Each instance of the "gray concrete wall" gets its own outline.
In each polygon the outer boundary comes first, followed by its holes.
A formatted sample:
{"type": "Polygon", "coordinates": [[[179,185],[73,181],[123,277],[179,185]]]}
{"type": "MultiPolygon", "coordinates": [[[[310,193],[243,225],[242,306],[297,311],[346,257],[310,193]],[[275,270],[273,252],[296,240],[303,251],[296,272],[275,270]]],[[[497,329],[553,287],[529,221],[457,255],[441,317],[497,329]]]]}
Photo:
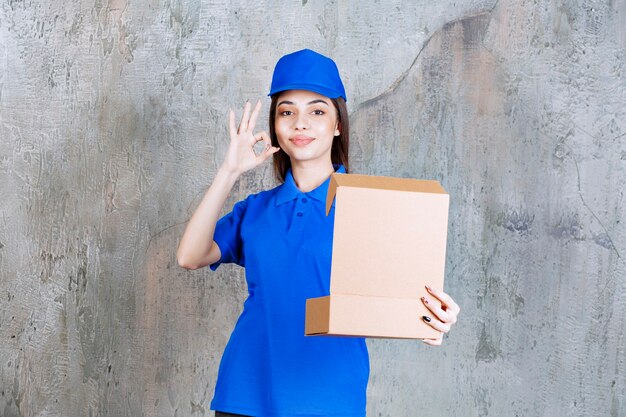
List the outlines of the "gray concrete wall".
{"type": "MultiPolygon", "coordinates": [[[[281,54],[309,46],[336,58],[348,89],[352,125],[354,172],[439,179],[451,196],[446,288],[463,308],[460,321],[439,349],[415,341],[369,340],[372,367],[367,406],[369,416],[626,416],[626,232],[624,202],[626,183],[626,1],[527,1],[523,0],[361,1],[238,2],[178,0],[68,0],[30,1],[4,0],[0,12],[0,416],[208,416],[218,362],[245,295],[243,272],[235,267],[187,272],[175,266],[175,249],[184,226],[221,162],[227,145],[226,114],[229,107],[266,95],[274,62],[281,54]]],[[[274,185],[268,165],[240,179],[225,209],[249,193],[274,185]]]]}

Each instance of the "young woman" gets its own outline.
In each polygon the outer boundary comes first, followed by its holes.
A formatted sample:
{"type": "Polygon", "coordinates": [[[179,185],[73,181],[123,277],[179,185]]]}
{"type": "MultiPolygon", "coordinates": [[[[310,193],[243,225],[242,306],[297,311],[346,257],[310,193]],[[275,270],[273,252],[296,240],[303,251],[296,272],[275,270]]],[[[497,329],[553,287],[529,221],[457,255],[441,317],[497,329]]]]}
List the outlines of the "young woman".
{"type": "MultiPolygon", "coordinates": [[[[325,202],[330,174],[348,172],[349,130],[345,91],[335,64],[331,59],[310,50],[303,50],[282,57],[277,63],[272,80],[269,122],[270,132],[253,133],[262,106],[259,100],[252,110],[250,103],[245,104],[242,118],[236,127],[234,111],[229,112],[230,143],[225,159],[210,187],[186,228],[177,252],[178,263],[184,268],[195,269],[209,265],[214,270],[222,263],[234,263],[245,267],[249,295],[223,355],[211,409],[216,410],[216,416],[241,415],[245,416],[300,417],[326,416],[345,417],[365,417],[366,390],[369,373],[369,360],[365,342],[363,338],[304,337],[305,299],[327,295],[329,291],[334,209],[326,217],[325,202]],[[282,184],[275,188],[252,195],[235,204],[231,212],[218,220],[219,214],[232,187],[241,174],[260,165],[273,155],[275,174],[282,184]],[[257,154],[252,147],[261,140],[266,146],[257,154]]],[[[422,299],[433,315],[421,318],[443,334],[455,323],[459,308],[447,294],[430,289],[432,297],[441,301],[442,309],[422,299]]],[[[441,343],[441,339],[425,343],[436,345],[441,343]]]]}

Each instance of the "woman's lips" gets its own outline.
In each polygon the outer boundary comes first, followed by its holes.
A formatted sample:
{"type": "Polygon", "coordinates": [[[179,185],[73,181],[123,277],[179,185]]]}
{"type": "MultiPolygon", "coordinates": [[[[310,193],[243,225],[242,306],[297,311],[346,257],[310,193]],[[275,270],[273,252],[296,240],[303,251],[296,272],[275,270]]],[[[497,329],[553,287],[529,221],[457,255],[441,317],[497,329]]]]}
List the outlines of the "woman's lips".
{"type": "Polygon", "coordinates": [[[310,137],[298,135],[290,139],[291,142],[295,145],[299,147],[303,147],[307,145],[312,142],[315,139],[310,137]]]}

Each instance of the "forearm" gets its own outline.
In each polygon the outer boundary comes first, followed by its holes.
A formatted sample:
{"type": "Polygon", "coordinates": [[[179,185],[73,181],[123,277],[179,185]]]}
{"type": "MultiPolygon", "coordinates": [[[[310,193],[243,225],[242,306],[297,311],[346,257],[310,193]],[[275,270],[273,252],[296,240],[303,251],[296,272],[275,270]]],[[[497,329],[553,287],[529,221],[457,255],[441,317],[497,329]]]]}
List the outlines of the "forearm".
{"type": "Polygon", "coordinates": [[[189,269],[196,269],[215,262],[219,259],[219,248],[212,248],[215,227],[224,204],[239,175],[236,171],[228,169],[223,166],[218,171],[211,185],[186,226],[177,251],[177,259],[180,266],[189,269]]]}

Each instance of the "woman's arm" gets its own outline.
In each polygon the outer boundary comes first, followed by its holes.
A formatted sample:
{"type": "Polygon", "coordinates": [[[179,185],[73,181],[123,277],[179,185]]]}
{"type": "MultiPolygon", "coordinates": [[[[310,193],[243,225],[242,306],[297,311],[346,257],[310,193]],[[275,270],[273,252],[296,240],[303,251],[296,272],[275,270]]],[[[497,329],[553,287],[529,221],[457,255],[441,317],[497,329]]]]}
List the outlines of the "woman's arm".
{"type": "Polygon", "coordinates": [[[257,166],[266,160],[280,148],[271,147],[271,141],[266,132],[253,133],[262,103],[258,101],[252,113],[250,113],[250,103],[246,103],[241,121],[238,128],[235,127],[234,111],[230,110],[229,115],[230,143],[225,159],[210,187],[192,216],[186,227],[177,251],[177,260],[180,266],[187,269],[197,269],[218,261],[221,256],[220,249],[213,239],[215,228],[219,215],[232,188],[241,174],[257,166]],[[262,153],[256,154],[253,148],[258,141],[263,141],[266,145],[262,153]]]}
{"type": "Polygon", "coordinates": [[[221,166],[210,187],[205,194],[201,202],[189,221],[179,244],[177,252],[177,259],[180,266],[187,269],[197,269],[216,262],[220,259],[221,255],[219,247],[213,240],[213,236],[218,218],[225,201],[238,177],[236,173],[223,166],[221,166]]]}

